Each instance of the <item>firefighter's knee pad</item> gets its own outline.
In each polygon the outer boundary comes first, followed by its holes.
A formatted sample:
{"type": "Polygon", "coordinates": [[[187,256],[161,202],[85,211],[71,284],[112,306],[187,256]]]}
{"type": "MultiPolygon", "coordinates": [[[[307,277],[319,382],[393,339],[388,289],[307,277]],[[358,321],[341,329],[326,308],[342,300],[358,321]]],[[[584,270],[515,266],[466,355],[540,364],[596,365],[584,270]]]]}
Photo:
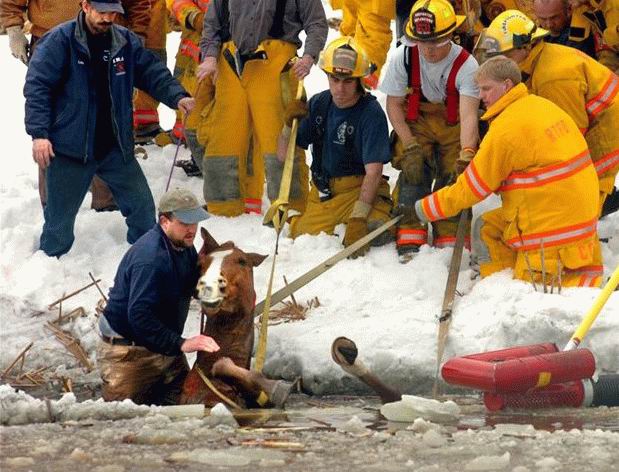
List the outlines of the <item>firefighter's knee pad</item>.
{"type": "Polygon", "coordinates": [[[206,156],[203,160],[204,197],[210,212],[218,215],[227,216],[234,216],[242,214],[244,210],[242,199],[239,176],[239,161],[238,156],[206,156]]]}

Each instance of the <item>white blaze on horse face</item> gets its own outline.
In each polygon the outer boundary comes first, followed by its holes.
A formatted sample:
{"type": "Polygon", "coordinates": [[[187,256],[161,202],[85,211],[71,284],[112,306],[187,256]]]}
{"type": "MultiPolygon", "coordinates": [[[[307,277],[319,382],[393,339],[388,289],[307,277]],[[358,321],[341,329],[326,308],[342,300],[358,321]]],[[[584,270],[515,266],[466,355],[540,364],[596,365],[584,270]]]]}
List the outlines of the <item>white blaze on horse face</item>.
{"type": "Polygon", "coordinates": [[[200,300],[203,305],[214,308],[219,306],[225,297],[225,289],[227,284],[226,280],[221,272],[221,268],[225,257],[232,253],[232,250],[226,250],[222,251],[215,251],[209,255],[212,259],[207,271],[200,277],[197,288],[200,300]]]}

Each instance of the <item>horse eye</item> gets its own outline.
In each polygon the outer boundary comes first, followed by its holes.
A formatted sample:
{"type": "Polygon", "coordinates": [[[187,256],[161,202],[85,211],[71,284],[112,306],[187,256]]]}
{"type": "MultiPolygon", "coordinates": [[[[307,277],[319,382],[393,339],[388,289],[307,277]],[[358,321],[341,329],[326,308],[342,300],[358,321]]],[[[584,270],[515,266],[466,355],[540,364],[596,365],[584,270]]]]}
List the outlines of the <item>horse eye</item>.
{"type": "Polygon", "coordinates": [[[242,259],[242,258],[238,260],[239,265],[243,266],[247,266],[248,265],[248,261],[246,259],[242,259]]]}

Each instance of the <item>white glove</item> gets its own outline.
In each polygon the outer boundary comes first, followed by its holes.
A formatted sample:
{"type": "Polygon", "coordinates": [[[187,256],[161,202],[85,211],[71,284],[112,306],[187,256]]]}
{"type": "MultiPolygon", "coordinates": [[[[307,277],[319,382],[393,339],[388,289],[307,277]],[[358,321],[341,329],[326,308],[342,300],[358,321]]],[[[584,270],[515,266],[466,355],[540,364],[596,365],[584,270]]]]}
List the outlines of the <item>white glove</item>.
{"type": "Polygon", "coordinates": [[[16,58],[20,59],[24,64],[28,65],[28,46],[29,42],[22,30],[22,27],[18,26],[12,26],[8,28],[7,27],[6,31],[9,37],[9,45],[12,55],[16,58]]]}

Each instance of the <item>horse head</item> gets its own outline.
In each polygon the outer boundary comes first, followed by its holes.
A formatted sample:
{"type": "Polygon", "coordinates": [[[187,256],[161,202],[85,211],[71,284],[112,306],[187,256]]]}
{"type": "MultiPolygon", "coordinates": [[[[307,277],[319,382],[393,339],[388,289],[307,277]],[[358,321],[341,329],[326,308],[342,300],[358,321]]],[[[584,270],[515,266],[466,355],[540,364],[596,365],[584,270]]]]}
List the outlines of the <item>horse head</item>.
{"type": "Polygon", "coordinates": [[[197,286],[198,295],[204,312],[210,317],[223,313],[249,315],[253,310],[256,297],[253,282],[253,268],[261,264],[267,256],[254,253],[246,253],[240,249],[232,242],[228,241],[220,245],[214,239],[203,227],[201,233],[203,240],[203,245],[199,253],[200,276],[197,286]]]}

